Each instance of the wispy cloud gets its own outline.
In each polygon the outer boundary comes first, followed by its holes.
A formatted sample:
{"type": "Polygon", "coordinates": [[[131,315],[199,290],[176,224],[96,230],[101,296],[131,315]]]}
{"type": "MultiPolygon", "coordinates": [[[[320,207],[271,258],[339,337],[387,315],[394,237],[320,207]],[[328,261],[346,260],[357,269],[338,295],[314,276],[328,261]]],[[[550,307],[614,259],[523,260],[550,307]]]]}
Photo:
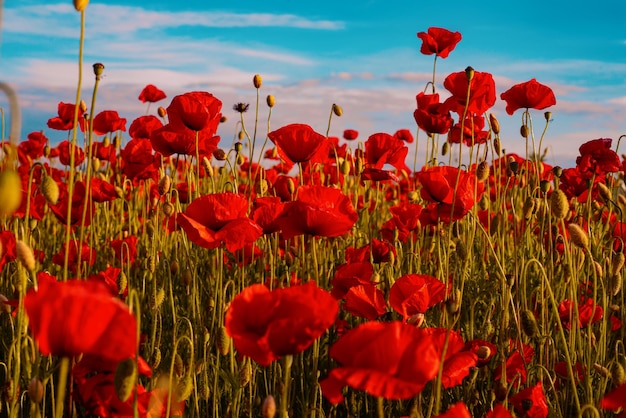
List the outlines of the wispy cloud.
{"type": "MultiPolygon", "coordinates": [[[[162,29],[190,26],[213,28],[276,27],[316,30],[340,30],[345,28],[345,23],[341,21],[315,20],[291,14],[251,13],[213,12],[169,12],[153,11],[142,8],[116,5],[93,4],[88,7],[86,14],[87,25],[91,35],[105,35],[131,33],[147,29],[162,29]],[[89,18],[97,15],[97,19],[89,18]]],[[[55,37],[75,37],[78,29],[71,29],[71,25],[58,25],[59,20],[67,22],[78,21],[78,15],[71,5],[63,3],[36,6],[10,7],[5,10],[5,32],[44,35],[55,37]]]]}

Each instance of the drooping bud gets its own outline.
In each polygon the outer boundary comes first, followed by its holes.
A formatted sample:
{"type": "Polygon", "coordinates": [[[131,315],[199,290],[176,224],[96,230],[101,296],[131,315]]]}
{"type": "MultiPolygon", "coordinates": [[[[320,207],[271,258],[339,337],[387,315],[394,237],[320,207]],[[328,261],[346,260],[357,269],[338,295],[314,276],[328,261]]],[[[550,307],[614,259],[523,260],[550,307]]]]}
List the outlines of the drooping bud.
{"type": "Polygon", "coordinates": [[[521,312],[520,315],[521,328],[528,337],[535,337],[539,332],[538,325],[535,317],[532,311],[526,309],[521,312]]]}
{"type": "Polygon", "coordinates": [[[520,128],[520,133],[523,138],[528,138],[529,134],[529,129],[527,125],[522,125],[520,128]]]}
{"type": "Polygon", "coordinates": [[[476,177],[478,181],[483,182],[488,178],[490,173],[490,169],[486,161],[483,161],[477,166],[476,171],[476,177]]]}
{"type": "Polygon", "coordinates": [[[570,236],[571,242],[578,247],[584,250],[589,249],[589,242],[588,237],[585,231],[577,224],[572,223],[568,225],[568,229],[570,236]]]}
{"type": "Polygon", "coordinates": [[[12,215],[20,206],[22,198],[21,183],[20,177],[13,169],[4,169],[0,174],[0,218],[4,218],[12,215]]]}
{"type": "Polygon", "coordinates": [[[341,117],[343,113],[342,107],[336,104],[333,104],[332,106],[332,110],[335,115],[339,117],[341,117]]]}
{"type": "Polygon", "coordinates": [[[114,377],[114,386],[118,397],[120,401],[125,402],[129,399],[135,387],[137,378],[137,368],[135,362],[132,358],[128,358],[128,359],[120,361],[117,366],[114,377]]]}
{"type": "Polygon", "coordinates": [[[447,141],[443,143],[442,148],[442,154],[444,157],[448,153],[450,149],[450,145],[447,141]]]}
{"type": "Polygon", "coordinates": [[[40,191],[49,205],[56,205],[58,201],[59,195],[59,189],[58,185],[55,180],[51,176],[45,175],[42,179],[40,186],[40,191]]]}
{"type": "Polygon", "coordinates": [[[172,181],[170,176],[166,174],[159,180],[158,187],[158,191],[161,196],[165,195],[166,194],[170,191],[172,181]]]}

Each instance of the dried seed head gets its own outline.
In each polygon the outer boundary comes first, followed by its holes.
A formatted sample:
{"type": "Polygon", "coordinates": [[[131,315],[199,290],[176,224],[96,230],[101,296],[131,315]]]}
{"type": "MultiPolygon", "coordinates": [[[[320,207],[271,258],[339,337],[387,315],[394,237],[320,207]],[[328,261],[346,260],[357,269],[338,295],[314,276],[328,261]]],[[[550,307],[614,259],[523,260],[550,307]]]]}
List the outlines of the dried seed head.
{"type": "Polygon", "coordinates": [[[272,95],[268,95],[266,98],[266,102],[268,107],[273,108],[275,104],[275,97],[272,95]]]}
{"type": "Polygon", "coordinates": [[[58,185],[55,180],[51,176],[45,175],[42,179],[41,183],[39,188],[46,201],[50,205],[56,205],[58,201],[59,195],[59,189],[58,185]]]}
{"type": "Polygon", "coordinates": [[[551,119],[552,115],[550,111],[546,111],[544,114],[544,115],[546,122],[549,122],[551,119]]]}
{"type": "Polygon", "coordinates": [[[20,240],[16,240],[16,252],[17,258],[24,267],[30,272],[35,270],[36,266],[36,262],[34,254],[32,249],[24,242],[20,240]]]}
{"type": "Polygon", "coordinates": [[[261,75],[257,74],[253,77],[253,84],[256,89],[257,89],[261,88],[262,84],[262,79],[261,75]]]}
{"type": "Polygon", "coordinates": [[[563,171],[562,167],[558,166],[556,166],[552,168],[553,175],[558,178],[560,178],[562,175],[563,171]]]}
{"type": "Polygon", "coordinates": [[[263,402],[262,409],[262,417],[265,418],[274,418],[276,414],[276,403],[274,398],[272,395],[268,395],[264,400],[263,402]]]}
{"type": "Polygon", "coordinates": [[[475,71],[471,66],[467,66],[469,67],[466,67],[465,71],[468,82],[471,82],[472,78],[473,79],[475,71]]]}
{"type": "Polygon", "coordinates": [[[167,194],[170,190],[172,182],[172,180],[170,176],[166,174],[159,180],[158,187],[158,191],[161,196],[167,194]]]}
{"type": "Polygon", "coordinates": [[[490,173],[490,169],[486,161],[483,161],[477,166],[476,171],[476,177],[478,181],[483,182],[488,178],[490,173]]]}
{"type": "Polygon", "coordinates": [[[497,135],[500,133],[500,125],[498,120],[494,114],[490,112],[489,117],[490,125],[493,132],[497,135]]]}
{"type": "Polygon", "coordinates": [[[552,193],[550,199],[550,203],[551,211],[554,217],[558,220],[564,219],[567,215],[569,211],[569,202],[565,194],[562,190],[558,189],[552,193]]]}
{"type": "Polygon", "coordinates": [[[535,316],[531,310],[525,309],[520,314],[520,320],[522,329],[527,336],[531,338],[535,337],[539,332],[538,325],[535,316]]]}
{"type": "Polygon", "coordinates": [[[223,115],[220,118],[220,123],[224,123],[228,120],[227,116],[223,115]]]}
{"type": "Polygon", "coordinates": [[[241,142],[236,142],[234,145],[234,149],[236,153],[240,153],[242,151],[243,145],[241,142]]]}
{"type": "Polygon", "coordinates": [[[589,242],[588,237],[586,233],[579,225],[571,222],[568,226],[568,230],[570,235],[570,239],[573,244],[580,248],[585,250],[589,249],[589,242]]]}
{"type": "Polygon", "coordinates": [[[137,378],[137,368],[135,362],[132,358],[128,358],[128,359],[120,361],[117,366],[114,377],[114,386],[118,397],[120,401],[125,402],[129,399],[135,387],[137,378]]]}
{"type": "Polygon", "coordinates": [[[332,106],[332,110],[335,115],[339,117],[341,117],[343,113],[342,107],[336,104],[333,104],[332,106]]]}

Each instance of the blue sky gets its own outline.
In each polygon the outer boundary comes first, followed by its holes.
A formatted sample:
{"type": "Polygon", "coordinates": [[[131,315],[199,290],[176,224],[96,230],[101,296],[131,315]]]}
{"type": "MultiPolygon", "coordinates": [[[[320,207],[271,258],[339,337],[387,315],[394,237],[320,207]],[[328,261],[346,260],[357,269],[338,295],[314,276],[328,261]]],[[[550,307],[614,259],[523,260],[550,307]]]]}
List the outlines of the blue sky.
{"type": "MultiPolygon", "coordinates": [[[[512,85],[533,78],[553,88],[558,102],[551,110],[554,118],[544,143],[549,147],[548,162],[571,166],[582,142],[601,137],[617,138],[626,131],[626,6],[622,0],[600,0],[595,2],[528,0],[514,5],[500,0],[431,2],[390,0],[353,2],[277,0],[265,2],[242,0],[237,2],[183,1],[91,1],[86,12],[85,74],[82,97],[89,103],[93,82],[91,63],[102,62],[107,66],[98,96],[97,110],[116,109],[130,121],[146,112],[148,107],[136,99],[144,84],[153,83],[165,91],[169,98],[158,104],[166,106],[175,95],[188,91],[205,89],[224,101],[223,112],[230,120],[220,128],[224,147],[231,145],[237,115],[230,109],[235,102],[254,102],[256,97],[251,80],[257,72],[265,78],[261,95],[273,94],[277,99],[272,118],[272,129],[294,122],[307,123],[324,134],[332,102],[343,106],[344,116],[335,120],[330,133],[339,136],[346,127],[359,130],[362,141],[375,132],[393,132],[401,128],[414,129],[415,96],[431,77],[433,57],[419,54],[420,41],[415,35],[433,25],[461,32],[464,38],[446,60],[437,60],[437,81],[440,85],[447,74],[471,67],[494,74],[498,95],[512,85]]],[[[48,130],[46,120],[55,115],[58,101],[73,102],[76,88],[79,18],[70,1],[10,0],[5,4],[0,55],[0,79],[11,83],[20,93],[24,122],[23,135],[42,128],[53,142],[66,138],[64,133],[48,130]]],[[[524,144],[518,133],[522,113],[508,116],[500,99],[493,110],[503,125],[503,147],[523,154],[524,144]]],[[[543,112],[534,112],[537,135],[542,128],[543,112]]],[[[444,98],[447,92],[439,85],[438,90],[444,98]]],[[[268,113],[265,107],[261,107],[262,118],[268,113]]]]}

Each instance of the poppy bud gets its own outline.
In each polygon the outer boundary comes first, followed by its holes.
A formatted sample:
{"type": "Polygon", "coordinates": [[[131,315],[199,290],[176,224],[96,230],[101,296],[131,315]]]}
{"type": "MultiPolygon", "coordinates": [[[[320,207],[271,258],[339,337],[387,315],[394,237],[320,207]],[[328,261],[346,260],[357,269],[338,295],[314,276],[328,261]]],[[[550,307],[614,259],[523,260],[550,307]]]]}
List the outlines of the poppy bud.
{"type": "Polygon", "coordinates": [[[42,180],[40,186],[40,191],[49,205],[56,205],[58,201],[59,195],[59,189],[58,185],[55,180],[53,180],[51,176],[45,175],[42,180]]]}
{"type": "Polygon", "coordinates": [[[496,137],[493,142],[494,150],[494,151],[496,154],[496,155],[500,156],[502,152],[501,143],[499,137],[496,137]]]}
{"type": "Polygon", "coordinates": [[[157,369],[161,362],[162,356],[161,352],[159,348],[155,346],[151,356],[150,363],[151,368],[153,369],[157,369]]]}
{"type": "Polygon", "coordinates": [[[206,174],[208,177],[212,177],[214,173],[213,172],[213,168],[209,160],[206,156],[203,156],[202,160],[202,164],[206,174]]]}
{"type": "Polygon", "coordinates": [[[263,402],[262,409],[262,417],[265,418],[274,418],[276,414],[276,403],[274,398],[272,395],[268,395],[263,402]]]}
{"type": "Polygon", "coordinates": [[[236,163],[237,165],[241,165],[245,162],[245,158],[242,154],[238,154],[236,158],[236,163]]]}
{"type": "Polygon", "coordinates": [[[198,379],[198,386],[197,388],[198,392],[198,396],[203,400],[208,400],[210,396],[210,390],[208,378],[207,374],[204,372],[202,373],[201,373],[198,379]]]}
{"type": "Polygon", "coordinates": [[[135,387],[137,376],[137,368],[135,362],[131,357],[127,359],[119,362],[116,369],[114,377],[114,386],[118,397],[120,401],[125,402],[129,399],[135,387]]]}
{"type": "Polygon", "coordinates": [[[43,400],[44,391],[42,381],[36,378],[32,378],[28,385],[28,393],[30,398],[33,403],[39,403],[43,400]]]}
{"type": "Polygon", "coordinates": [[[253,84],[256,89],[259,89],[262,85],[262,79],[261,75],[257,74],[253,77],[253,84]]]}
{"type": "Polygon", "coordinates": [[[496,116],[492,113],[489,114],[489,119],[492,131],[497,135],[500,133],[500,127],[498,119],[497,120],[496,116]]]}
{"type": "Polygon", "coordinates": [[[193,385],[193,379],[191,375],[186,375],[181,379],[177,383],[176,388],[177,401],[182,402],[187,400],[193,391],[194,386],[193,385]]]}
{"type": "Polygon", "coordinates": [[[19,208],[22,199],[21,182],[20,176],[12,169],[4,169],[0,174],[0,218],[4,218],[10,216],[19,208]]]}
{"type": "Polygon", "coordinates": [[[241,129],[238,133],[238,137],[239,141],[242,141],[245,137],[244,131],[242,130],[241,129]]]}
{"type": "Polygon", "coordinates": [[[527,125],[522,125],[520,128],[520,133],[523,138],[528,138],[529,134],[529,130],[527,125]]]}
{"type": "Polygon", "coordinates": [[[151,308],[156,311],[160,308],[164,300],[165,296],[165,292],[163,288],[159,287],[156,291],[156,292],[151,295],[149,303],[151,308]]]}
{"type": "Polygon", "coordinates": [[[43,154],[45,158],[48,158],[50,154],[51,150],[50,146],[49,145],[45,145],[44,147],[43,154]]]}
{"type": "Polygon", "coordinates": [[[275,104],[275,97],[272,95],[268,95],[266,99],[266,104],[267,102],[268,107],[273,108],[275,104]]]}
{"type": "Polygon", "coordinates": [[[24,267],[29,271],[33,271],[36,267],[36,263],[33,251],[24,241],[18,240],[16,243],[16,250],[17,258],[24,267]]]}
{"type": "Polygon", "coordinates": [[[540,188],[541,192],[546,193],[550,190],[551,185],[549,181],[545,180],[541,180],[540,183],[540,188]]]}
{"type": "Polygon", "coordinates": [[[88,108],[86,102],[83,100],[81,100],[80,103],[79,108],[82,114],[86,113],[88,108]]]}
{"type": "Polygon", "coordinates": [[[526,309],[521,312],[520,315],[521,328],[528,337],[532,338],[536,336],[539,332],[537,321],[532,311],[526,309]]]}
{"type": "Polygon", "coordinates": [[[483,194],[479,202],[479,208],[482,210],[487,210],[489,206],[489,198],[487,198],[487,194],[483,194]]]}
{"type": "Polygon", "coordinates": [[[626,259],[625,255],[621,251],[617,253],[616,253],[612,259],[611,262],[611,275],[615,275],[619,274],[625,263],[626,259]]]}
{"type": "Polygon", "coordinates": [[[476,354],[479,359],[484,360],[488,359],[491,355],[491,349],[487,346],[481,346],[477,349],[476,354]]]}
{"type": "Polygon", "coordinates": [[[609,290],[611,295],[613,296],[617,296],[621,290],[622,286],[622,280],[623,282],[621,275],[617,274],[610,276],[609,285],[609,290]]]}
{"type": "Polygon", "coordinates": [[[218,350],[219,353],[223,355],[227,355],[230,349],[230,338],[226,331],[226,328],[223,326],[221,326],[218,333],[218,338],[216,339],[216,343],[218,350]]]}
{"type": "Polygon", "coordinates": [[[295,184],[293,180],[294,179],[289,178],[287,181],[287,187],[290,194],[291,195],[293,195],[295,192],[295,184]]]}
{"type": "Polygon", "coordinates": [[[554,176],[558,178],[560,178],[562,174],[563,170],[560,166],[554,166],[552,170],[554,176]]]}
{"type": "Polygon", "coordinates": [[[550,203],[551,211],[554,217],[558,220],[564,219],[567,215],[569,211],[569,203],[567,197],[564,192],[557,188],[552,194],[550,198],[550,203]]]}
{"type": "Polygon", "coordinates": [[[527,197],[524,203],[522,211],[523,216],[525,220],[529,220],[532,215],[535,211],[536,205],[535,199],[531,197],[527,197]]]}
{"type": "Polygon", "coordinates": [[[589,241],[586,233],[578,224],[572,223],[568,225],[568,229],[570,236],[571,242],[578,247],[586,251],[589,247],[589,241]]]}
{"type": "Polygon", "coordinates": [[[157,110],[157,115],[158,113],[159,117],[163,118],[165,117],[167,113],[166,109],[162,106],[159,106],[157,110]]]}
{"type": "Polygon", "coordinates": [[[161,196],[162,196],[166,194],[170,191],[171,185],[171,178],[170,176],[166,174],[159,180],[158,187],[158,191],[161,196]]]}
{"type": "Polygon", "coordinates": [[[442,146],[442,154],[444,157],[448,153],[450,148],[450,144],[448,142],[444,142],[442,146]]]}
{"type": "Polygon", "coordinates": [[[105,67],[104,64],[100,63],[94,63],[93,66],[94,75],[95,75],[97,80],[99,80],[103,72],[105,67]]]}
{"type": "Polygon", "coordinates": [[[76,11],[80,12],[84,11],[87,6],[89,2],[89,0],[73,0],[73,4],[76,11]]]}
{"type": "Polygon", "coordinates": [[[223,161],[226,159],[226,155],[225,151],[219,148],[218,148],[213,151],[213,156],[219,161],[223,161]]]}
{"type": "Polygon", "coordinates": [[[126,274],[122,271],[119,276],[117,280],[118,292],[119,295],[122,295],[126,291],[128,283],[128,280],[126,274]]]}
{"type": "Polygon", "coordinates": [[[483,161],[477,166],[476,171],[476,177],[478,181],[483,182],[489,177],[490,169],[486,161],[483,161]]]}
{"type": "Polygon", "coordinates": [[[332,106],[332,110],[335,115],[339,117],[341,117],[343,113],[342,107],[336,104],[333,104],[332,106]]]}
{"type": "Polygon", "coordinates": [[[621,363],[616,361],[613,365],[611,372],[612,379],[616,386],[620,386],[626,383],[626,373],[621,363]]]}
{"type": "Polygon", "coordinates": [[[603,183],[597,183],[597,187],[599,194],[605,202],[611,201],[612,199],[611,192],[609,188],[603,183]]]}
{"type": "Polygon", "coordinates": [[[241,142],[237,142],[234,144],[234,148],[236,152],[236,153],[240,153],[243,147],[242,143],[241,142]]]}
{"type": "Polygon", "coordinates": [[[251,365],[249,361],[245,361],[241,368],[240,367],[238,375],[239,379],[239,382],[241,387],[245,387],[250,381],[252,376],[252,369],[251,365]]]}
{"type": "Polygon", "coordinates": [[[182,376],[184,373],[184,369],[185,369],[183,360],[180,354],[176,353],[174,357],[174,365],[173,369],[176,376],[182,376]]]}
{"type": "Polygon", "coordinates": [[[220,123],[224,123],[226,122],[228,118],[227,117],[223,115],[223,116],[220,117],[220,123]]]}

